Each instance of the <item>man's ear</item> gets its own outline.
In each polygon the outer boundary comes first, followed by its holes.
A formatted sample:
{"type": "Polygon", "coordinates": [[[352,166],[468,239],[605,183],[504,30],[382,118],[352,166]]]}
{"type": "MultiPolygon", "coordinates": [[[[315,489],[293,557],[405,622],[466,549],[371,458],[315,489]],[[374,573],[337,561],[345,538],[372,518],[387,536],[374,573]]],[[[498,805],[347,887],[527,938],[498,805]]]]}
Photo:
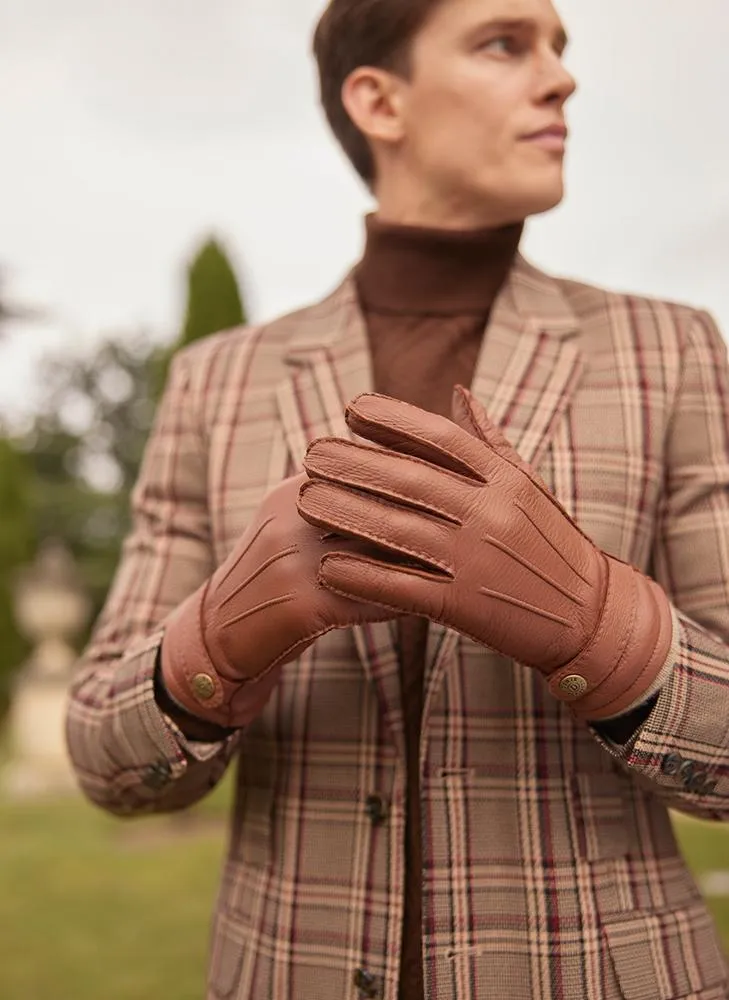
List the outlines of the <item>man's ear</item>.
{"type": "Polygon", "coordinates": [[[371,67],[359,67],[348,76],[343,85],[342,92],[342,102],[347,112],[355,125],[371,143],[393,144],[402,140],[404,132],[403,118],[401,112],[401,91],[404,81],[394,74],[383,69],[371,67]]]}

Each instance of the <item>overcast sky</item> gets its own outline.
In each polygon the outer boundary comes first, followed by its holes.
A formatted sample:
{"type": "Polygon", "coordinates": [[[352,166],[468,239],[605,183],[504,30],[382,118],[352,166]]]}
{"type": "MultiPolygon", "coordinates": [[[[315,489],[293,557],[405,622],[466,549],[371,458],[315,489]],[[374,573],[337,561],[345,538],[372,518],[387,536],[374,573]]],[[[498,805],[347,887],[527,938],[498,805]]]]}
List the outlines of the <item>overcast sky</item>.
{"type": "MultiPolygon", "coordinates": [[[[165,340],[173,336],[182,309],[182,272],[186,256],[208,232],[224,237],[244,278],[252,318],[266,318],[324,295],[358,255],[368,200],[330,138],[319,113],[309,49],[311,31],[324,0],[0,0],[0,268],[14,297],[47,309],[46,323],[13,327],[0,349],[0,411],[22,411],[39,391],[33,374],[40,354],[61,345],[80,350],[105,333],[145,327],[165,340]]],[[[563,0],[559,7],[573,40],[568,61],[582,88],[572,103],[567,202],[558,210],[530,224],[524,248],[529,258],[551,271],[622,288],[665,296],[709,308],[729,332],[729,119],[728,0],[563,0]]]]}

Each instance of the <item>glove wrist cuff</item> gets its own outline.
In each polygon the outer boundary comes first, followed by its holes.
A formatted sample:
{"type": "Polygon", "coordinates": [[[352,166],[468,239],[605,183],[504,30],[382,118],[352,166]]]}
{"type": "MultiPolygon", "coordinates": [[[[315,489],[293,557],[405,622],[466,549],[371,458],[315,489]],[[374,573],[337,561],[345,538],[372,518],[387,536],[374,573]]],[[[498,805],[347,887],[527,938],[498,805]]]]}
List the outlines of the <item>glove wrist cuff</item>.
{"type": "Polygon", "coordinates": [[[256,677],[230,681],[220,674],[206,644],[204,632],[205,627],[204,608],[209,583],[185,600],[168,620],[161,648],[160,664],[163,683],[170,697],[185,710],[199,719],[224,728],[241,728],[261,714],[280,678],[281,666],[271,667],[256,677]]]}
{"type": "Polygon", "coordinates": [[[161,671],[164,684],[172,699],[188,712],[197,717],[221,726],[230,726],[229,714],[226,708],[226,686],[211,659],[203,637],[203,607],[207,590],[207,584],[184,601],[168,620],[161,648],[161,671]]]}
{"type": "Polygon", "coordinates": [[[659,586],[631,565],[605,555],[608,575],[606,594],[599,622],[592,639],[578,657],[548,677],[548,685],[554,696],[571,704],[574,713],[577,717],[596,721],[617,716],[627,711],[656,687],[656,683],[664,668],[673,641],[673,618],[669,601],[659,586]]]}

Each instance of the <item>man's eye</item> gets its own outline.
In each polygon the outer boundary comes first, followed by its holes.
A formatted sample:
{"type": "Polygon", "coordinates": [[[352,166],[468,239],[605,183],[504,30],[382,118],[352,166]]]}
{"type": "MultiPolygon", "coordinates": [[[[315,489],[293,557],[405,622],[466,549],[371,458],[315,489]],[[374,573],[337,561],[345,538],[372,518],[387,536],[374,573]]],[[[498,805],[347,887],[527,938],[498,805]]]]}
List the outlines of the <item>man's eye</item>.
{"type": "Polygon", "coordinates": [[[498,36],[487,41],[481,47],[483,50],[502,54],[511,54],[518,50],[518,41],[512,36],[498,36]]]}

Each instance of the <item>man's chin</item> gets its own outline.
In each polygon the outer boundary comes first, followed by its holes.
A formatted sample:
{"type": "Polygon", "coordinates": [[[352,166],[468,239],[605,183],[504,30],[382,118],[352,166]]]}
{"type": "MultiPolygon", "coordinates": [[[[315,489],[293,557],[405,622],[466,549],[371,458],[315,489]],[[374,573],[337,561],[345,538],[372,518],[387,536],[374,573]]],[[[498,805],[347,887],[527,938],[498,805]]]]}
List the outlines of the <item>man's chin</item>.
{"type": "Polygon", "coordinates": [[[542,184],[523,184],[516,188],[504,188],[500,191],[490,190],[476,195],[474,202],[481,201],[486,215],[497,225],[507,225],[522,222],[529,217],[546,213],[560,205],[564,197],[564,185],[561,180],[545,184],[542,177],[542,184]]]}
{"type": "Polygon", "coordinates": [[[525,196],[524,200],[525,206],[524,217],[543,214],[553,210],[561,204],[564,198],[564,185],[560,183],[549,188],[533,192],[529,195],[525,196]]]}

